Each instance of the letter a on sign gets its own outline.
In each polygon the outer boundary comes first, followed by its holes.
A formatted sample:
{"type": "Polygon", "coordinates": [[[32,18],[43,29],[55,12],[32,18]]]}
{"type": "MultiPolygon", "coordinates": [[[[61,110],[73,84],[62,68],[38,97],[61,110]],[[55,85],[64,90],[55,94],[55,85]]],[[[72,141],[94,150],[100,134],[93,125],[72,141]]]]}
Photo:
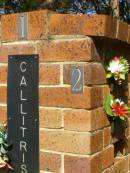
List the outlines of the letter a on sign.
{"type": "Polygon", "coordinates": [[[7,98],[7,103],[8,125],[8,141],[13,147],[9,154],[11,159],[11,164],[14,169],[13,173],[39,173],[39,114],[38,105],[39,107],[38,100],[38,84],[39,60],[38,55],[17,55],[13,56],[9,56],[8,63],[8,75],[7,98]]]}

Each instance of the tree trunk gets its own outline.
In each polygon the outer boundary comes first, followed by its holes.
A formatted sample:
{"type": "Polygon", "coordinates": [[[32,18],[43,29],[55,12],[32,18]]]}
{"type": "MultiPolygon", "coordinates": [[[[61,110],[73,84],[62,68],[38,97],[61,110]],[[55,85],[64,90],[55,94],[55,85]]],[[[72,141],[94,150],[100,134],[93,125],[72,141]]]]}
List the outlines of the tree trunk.
{"type": "Polygon", "coordinates": [[[111,0],[111,4],[112,12],[113,16],[119,18],[119,14],[120,16],[119,11],[119,0],[111,0]]]}

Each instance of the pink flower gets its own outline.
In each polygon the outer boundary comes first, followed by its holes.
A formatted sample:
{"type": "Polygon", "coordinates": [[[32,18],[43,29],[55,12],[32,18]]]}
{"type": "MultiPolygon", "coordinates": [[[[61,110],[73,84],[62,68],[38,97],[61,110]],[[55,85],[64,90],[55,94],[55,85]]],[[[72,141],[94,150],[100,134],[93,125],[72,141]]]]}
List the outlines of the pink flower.
{"type": "Polygon", "coordinates": [[[114,61],[120,61],[122,59],[119,57],[115,57],[111,60],[114,61]]]}
{"type": "Polygon", "coordinates": [[[123,69],[124,71],[124,68],[122,64],[120,64],[120,61],[116,60],[117,61],[113,60],[114,61],[110,62],[110,64],[108,68],[109,71],[111,71],[111,73],[118,73],[122,71],[123,69]]]}
{"type": "Polygon", "coordinates": [[[0,169],[5,169],[3,170],[8,171],[13,170],[13,169],[8,163],[3,161],[3,160],[0,159],[0,169]]]}

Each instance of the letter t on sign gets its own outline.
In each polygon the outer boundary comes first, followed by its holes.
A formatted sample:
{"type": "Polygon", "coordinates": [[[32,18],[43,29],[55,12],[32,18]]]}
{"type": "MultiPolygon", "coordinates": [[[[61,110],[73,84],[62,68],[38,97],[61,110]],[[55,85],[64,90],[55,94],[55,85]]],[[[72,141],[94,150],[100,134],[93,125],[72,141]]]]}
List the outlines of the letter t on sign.
{"type": "Polygon", "coordinates": [[[27,15],[25,14],[21,14],[23,15],[18,16],[18,38],[20,39],[24,39],[22,40],[27,39],[28,25],[27,15]]]}

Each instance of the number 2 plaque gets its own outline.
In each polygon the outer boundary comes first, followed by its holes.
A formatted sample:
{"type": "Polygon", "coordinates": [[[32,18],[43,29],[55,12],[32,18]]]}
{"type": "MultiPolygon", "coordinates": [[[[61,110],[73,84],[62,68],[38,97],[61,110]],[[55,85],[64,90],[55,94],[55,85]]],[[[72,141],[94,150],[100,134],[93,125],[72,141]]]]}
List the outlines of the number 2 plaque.
{"type": "Polygon", "coordinates": [[[84,78],[84,69],[83,65],[73,65],[71,69],[71,92],[75,94],[79,94],[83,93],[84,78]]]}

